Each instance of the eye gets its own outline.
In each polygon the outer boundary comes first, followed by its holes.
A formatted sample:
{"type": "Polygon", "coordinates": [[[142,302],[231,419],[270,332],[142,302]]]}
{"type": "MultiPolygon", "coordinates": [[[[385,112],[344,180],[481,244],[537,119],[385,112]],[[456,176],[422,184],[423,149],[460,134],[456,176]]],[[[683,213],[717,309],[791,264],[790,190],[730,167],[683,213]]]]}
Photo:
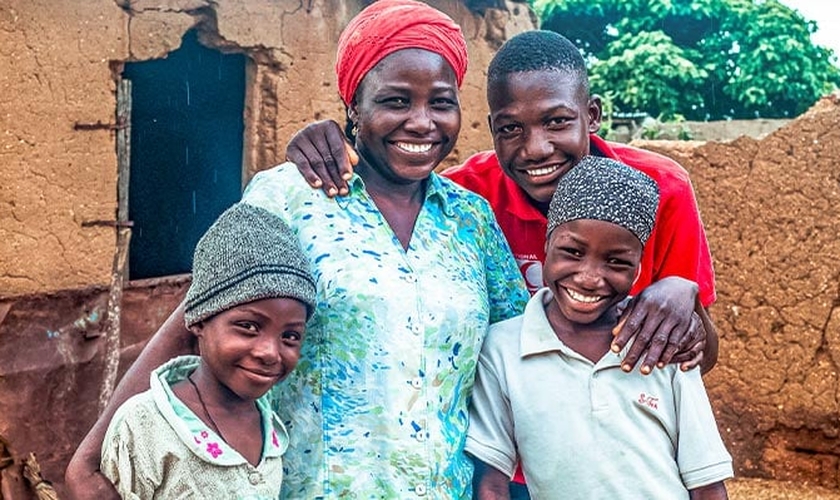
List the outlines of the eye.
{"type": "Polygon", "coordinates": [[[570,121],[570,118],[557,116],[549,119],[546,123],[547,127],[551,129],[561,128],[565,126],[570,121]]]}
{"type": "Polygon", "coordinates": [[[454,109],[458,107],[458,101],[454,99],[450,98],[436,98],[431,102],[433,109],[444,110],[449,110],[454,109]]]}
{"type": "Polygon", "coordinates": [[[255,335],[259,333],[259,324],[253,321],[241,320],[234,323],[238,330],[247,335],[255,335]]]}
{"type": "Polygon", "coordinates": [[[572,257],[579,257],[583,255],[582,251],[576,248],[572,247],[559,247],[559,251],[563,254],[565,254],[572,257]]]}
{"type": "Polygon", "coordinates": [[[634,266],[634,264],[629,261],[624,259],[614,258],[609,258],[606,263],[611,267],[622,271],[634,266]]]}
{"type": "Polygon", "coordinates": [[[292,343],[297,343],[301,342],[303,336],[301,332],[290,330],[282,333],[281,338],[285,341],[294,342],[292,343]]]}
{"type": "Polygon", "coordinates": [[[379,101],[384,106],[395,109],[400,109],[409,106],[409,101],[407,98],[399,96],[392,96],[384,98],[379,101]]]}
{"type": "Polygon", "coordinates": [[[499,126],[495,130],[496,134],[504,138],[508,138],[513,137],[521,133],[521,127],[517,124],[504,124],[499,126]]]}

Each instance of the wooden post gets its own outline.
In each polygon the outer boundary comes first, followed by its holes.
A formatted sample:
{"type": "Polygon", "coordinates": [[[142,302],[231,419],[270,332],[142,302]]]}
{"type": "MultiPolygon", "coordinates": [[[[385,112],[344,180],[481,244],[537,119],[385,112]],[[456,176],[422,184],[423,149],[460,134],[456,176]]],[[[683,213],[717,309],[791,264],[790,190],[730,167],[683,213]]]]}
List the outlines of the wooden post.
{"type": "Polygon", "coordinates": [[[131,106],[131,80],[123,79],[118,82],[117,99],[117,115],[116,142],[118,166],[117,196],[118,200],[116,229],[117,237],[107,309],[107,318],[104,348],[105,365],[98,400],[98,409],[100,416],[112,395],[115,387],[120,357],[120,337],[121,305],[124,282],[126,278],[126,267],[131,231],[128,221],[128,197],[130,166],[131,106]]]}

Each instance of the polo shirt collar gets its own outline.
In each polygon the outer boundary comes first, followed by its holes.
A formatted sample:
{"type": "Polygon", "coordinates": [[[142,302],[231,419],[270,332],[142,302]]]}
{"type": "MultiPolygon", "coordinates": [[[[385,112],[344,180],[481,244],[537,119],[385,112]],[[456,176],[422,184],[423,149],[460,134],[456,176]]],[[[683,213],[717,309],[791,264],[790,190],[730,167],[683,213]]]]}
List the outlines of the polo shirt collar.
{"type": "MultiPolygon", "coordinates": [[[[537,291],[528,302],[524,311],[520,335],[520,358],[552,352],[562,352],[577,357],[582,356],[576,353],[567,346],[557,337],[546,316],[544,306],[554,299],[549,288],[545,287],[537,291]]],[[[617,356],[610,351],[596,364],[600,367],[619,366],[621,361],[627,353],[632,344],[631,340],[621,351],[617,356]]]]}

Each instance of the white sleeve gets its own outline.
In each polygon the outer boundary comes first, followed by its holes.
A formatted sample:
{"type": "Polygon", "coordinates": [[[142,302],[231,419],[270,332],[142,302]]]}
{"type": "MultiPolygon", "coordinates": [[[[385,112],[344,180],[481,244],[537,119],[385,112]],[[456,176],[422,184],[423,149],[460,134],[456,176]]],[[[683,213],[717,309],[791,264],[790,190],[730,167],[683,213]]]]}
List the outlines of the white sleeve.
{"type": "Polygon", "coordinates": [[[699,369],[693,369],[687,372],[677,371],[674,380],[674,391],[678,413],[677,420],[678,429],[677,462],[683,482],[689,490],[728,479],[733,477],[732,459],[721,438],[699,369]]]}
{"type": "Polygon", "coordinates": [[[504,381],[500,380],[491,362],[482,352],[479,360],[470,408],[470,419],[465,448],[467,452],[483,462],[512,477],[518,460],[514,438],[514,432],[511,408],[504,381]]]}

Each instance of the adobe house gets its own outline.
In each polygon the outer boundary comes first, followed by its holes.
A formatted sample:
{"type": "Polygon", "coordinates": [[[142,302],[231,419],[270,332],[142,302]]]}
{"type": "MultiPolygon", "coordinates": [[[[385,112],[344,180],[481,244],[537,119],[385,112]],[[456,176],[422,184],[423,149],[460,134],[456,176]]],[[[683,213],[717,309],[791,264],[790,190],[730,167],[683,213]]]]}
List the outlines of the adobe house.
{"type": "MultiPolygon", "coordinates": [[[[21,473],[23,459],[32,451],[60,493],[66,462],[110,395],[116,380],[182,297],[188,282],[192,245],[217,214],[236,200],[252,173],[283,161],[287,138],[305,123],[324,118],[344,119],[332,72],[335,43],[344,24],[365,5],[361,0],[88,0],[81,2],[6,0],[0,3],[0,337],[0,500],[33,498],[21,473]]],[[[839,394],[840,316],[837,312],[840,265],[840,104],[830,95],[793,122],[761,139],[741,138],[731,142],[648,142],[640,145],[676,158],[691,172],[716,262],[719,298],[712,311],[722,337],[719,366],[706,379],[723,434],[735,459],[738,476],[786,479],[840,489],[839,394]]],[[[437,0],[431,3],[459,21],[468,39],[471,65],[462,91],[463,117],[461,137],[450,164],[491,145],[486,129],[483,72],[494,51],[507,37],[536,25],[525,3],[437,0]]]]}

